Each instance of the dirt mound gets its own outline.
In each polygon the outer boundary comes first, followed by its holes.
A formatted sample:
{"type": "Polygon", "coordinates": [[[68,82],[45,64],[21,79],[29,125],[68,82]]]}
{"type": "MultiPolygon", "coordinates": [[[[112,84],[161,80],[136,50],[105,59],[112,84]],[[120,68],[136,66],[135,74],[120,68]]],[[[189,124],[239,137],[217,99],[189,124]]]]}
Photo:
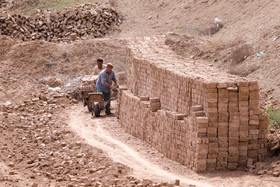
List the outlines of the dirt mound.
{"type": "Polygon", "coordinates": [[[120,20],[117,12],[112,7],[108,6],[101,5],[95,4],[85,4],[72,8],[68,8],[64,10],[60,11],[39,11],[35,14],[30,17],[25,16],[17,14],[10,15],[8,14],[5,16],[0,17],[0,34],[5,35],[11,36],[18,39],[25,41],[34,40],[44,40],[48,41],[57,42],[63,41],[66,42],[75,40],[78,38],[90,36],[97,37],[103,37],[111,28],[115,24],[119,24],[120,20]]]}

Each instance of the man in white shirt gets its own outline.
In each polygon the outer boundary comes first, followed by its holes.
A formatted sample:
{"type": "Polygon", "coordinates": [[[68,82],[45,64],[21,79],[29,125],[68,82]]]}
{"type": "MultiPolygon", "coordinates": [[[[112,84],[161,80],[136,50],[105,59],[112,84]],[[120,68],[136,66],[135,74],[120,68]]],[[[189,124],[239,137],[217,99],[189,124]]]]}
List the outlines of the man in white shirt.
{"type": "Polygon", "coordinates": [[[98,58],[97,61],[97,65],[94,67],[93,71],[93,75],[99,75],[100,72],[106,68],[106,67],[103,63],[103,59],[102,58],[98,58]]]}

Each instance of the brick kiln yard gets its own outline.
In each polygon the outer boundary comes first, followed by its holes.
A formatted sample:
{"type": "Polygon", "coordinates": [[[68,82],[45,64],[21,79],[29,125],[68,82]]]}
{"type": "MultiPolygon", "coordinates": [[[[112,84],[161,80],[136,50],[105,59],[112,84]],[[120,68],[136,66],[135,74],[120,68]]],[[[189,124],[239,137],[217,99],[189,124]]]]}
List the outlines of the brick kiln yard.
{"type": "MultiPolygon", "coordinates": [[[[125,1],[111,0],[101,4],[76,5],[71,1],[72,8],[54,10],[45,10],[53,3],[59,2],[39,0],[35,1],[25,0],[21,1],[1,0],[0,5],[0,149],[0,186],[169,186],[279,186],[280,164],[279,158],[268,151],[269,145],[274,146],[279,139],[279,129],[268,132],[268,118],[262,109],[267,105],[275,107],[279,105],[279,93],[278,84],[279,76],[277,58],[279,43],[279,23],[273,19],[279,12],[280,2],[271,2],[264,6],[258,1],[177,1],[125,1]],[[112,102],[112,108],[115,115],[96,118],[91,115],[79,100],[79,87],[83,76],[91,73],[96,58],[102,56],[106,62],[112,62],[118,75],[125,71],[126,78],[120,89],[118,98],[112,102]],[[252,52],[238,64],[234,64],[232,52],[244,45],[254,47],[256,52],[262,49],[266,54],[256,58],[252,52]],[[211,16],[211,23],[216,16],[225,20],[224,27],[214,35],[202,35],[209,31],[208,23],[211,16]],[[233,67],[244,70],[242,77],[230,71],[233,67]],[[23,14],[39,7],[43,9],[29,16],[23,14]],[[258,69],[250,68],[258,63],[258,69]],[[264,22],[266,27],[257,27],[264,22]],[[253,32],[255,27],[259,28],[258,32],[253,32]],[[231,12],[238,8],[241,12],[231,12]]],[[[83,0],[78,2],[100,2],[83,0]]]]}

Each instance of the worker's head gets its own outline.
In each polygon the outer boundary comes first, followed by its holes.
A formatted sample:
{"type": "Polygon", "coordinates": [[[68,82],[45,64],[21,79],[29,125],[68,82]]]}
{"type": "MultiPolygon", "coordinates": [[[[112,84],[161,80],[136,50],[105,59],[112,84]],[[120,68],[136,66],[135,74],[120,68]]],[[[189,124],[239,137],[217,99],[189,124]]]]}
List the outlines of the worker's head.
{"type": "Polygon", "coordinates": [[[110,73],[112,72],[113,66],[111,63],[108,63],[106,67],[107,72],[110,73]]]}
{"type": "Polygon", "coordinates": [[[102,58],[98,58],[97,61],[98,68],[100,68],[101,70],[103,63],[103,59],[102,58]]]}

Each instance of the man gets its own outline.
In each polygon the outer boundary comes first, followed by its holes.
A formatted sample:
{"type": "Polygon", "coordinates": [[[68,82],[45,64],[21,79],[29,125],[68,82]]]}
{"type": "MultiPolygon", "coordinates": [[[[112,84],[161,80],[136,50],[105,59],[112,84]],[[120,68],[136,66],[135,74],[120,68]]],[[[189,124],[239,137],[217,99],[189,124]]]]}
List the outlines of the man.
{"type": "MultiPolygon", "coordinates": [[[[111,90],[117,91],[116,90],[116,86],[115,88],[112,84],[113,81],[117,86],[117,80],[115,76],[115,73],[111,70],[113,69],[113,65],[110,63],[108,63],[106,67],[106,69],[102,70],[99,75],[98,78],[97,82],[96,87],[97,92],[102,92],[103,97],[104,101],[105,102],[110,100],[111,94],[111,90]]],[[[108,104],[105,109],[105,112],[107,115],[112,114],[110,110],[110,104],[108,104]]]]}
{"type": "Polygon", "coordinates": [[[97,61],[97,65],[94,67],[93,71],[93,75],[99,75],[100,72],[105,69],[105,65],[103,63],[103,59],[102,58],[98,58],[97,61]]]}

